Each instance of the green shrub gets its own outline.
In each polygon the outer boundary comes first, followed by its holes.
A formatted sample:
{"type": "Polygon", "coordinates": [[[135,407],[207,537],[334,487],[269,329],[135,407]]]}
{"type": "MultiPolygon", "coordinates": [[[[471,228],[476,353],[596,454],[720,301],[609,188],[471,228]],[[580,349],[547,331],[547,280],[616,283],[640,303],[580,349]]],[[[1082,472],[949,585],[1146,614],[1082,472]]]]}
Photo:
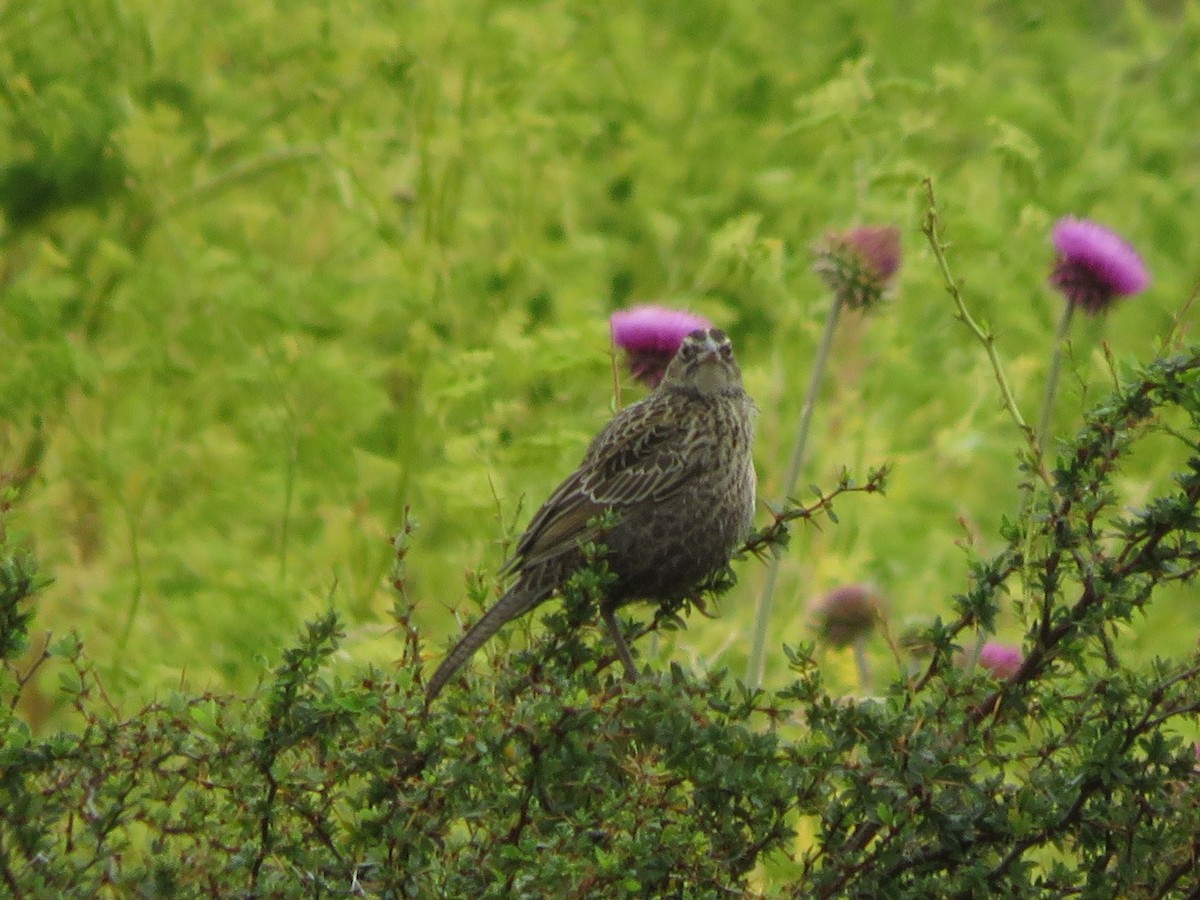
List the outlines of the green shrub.
{"type": "MultiPolygon", "coordinates": [[[[489,673],[460,679],[427,711],[421,689],[422,641],[400,593],[396,628],[404,651],[394,671],[330,668],[342,627],[332,611],[313,621],[260,689],[247,698],[177,695],[125,718],[114,714],[76,639],[62,639],[43,654],[66,663],[62,682],[83,722],[79,731],[36,738],[12,711],[27,675],[12,661],[23,645],[36,578],[29,561],[9,550],[2,571],[6,710],[0,765],[0,876],[13,896],[719,896],[762,892],[814,896],[1184,896],[1196,890],[1200,800],[1194,746],[1182,737],[1200,713],[1200,655],[1139,666],[1127,660],[1127,627],[1169,582],[1192,582],[1200,562],[1200,351],[1194,349],[1141,368],[1088,417],[1020,518],[1006,526],[1003,550],[974,564],[952,621],[938,621],[922,636],[930,654],[876,697],[852,698],[829,693],[808,646],[788,651],[795,681],[779,693],[749,692],[724,672],[695,676],[677,667],[626,684],[589,612],[584,578],[525,652],[495,653],[489,673]],[[1171,486],[1134,513],[1120,508],[1112,485],[1140,440],[1167,434],[1186,456],[1171,486]],[[1023,664],[1004,681],[954,663],[958,648],[1016,598],[1025,627],[1023,664]]],[[[750,542],[758,548],[785,544],[788,513],[750,542]]],[[[808,518],[830,509],[831,495],[792,515],[808,518]]]]}

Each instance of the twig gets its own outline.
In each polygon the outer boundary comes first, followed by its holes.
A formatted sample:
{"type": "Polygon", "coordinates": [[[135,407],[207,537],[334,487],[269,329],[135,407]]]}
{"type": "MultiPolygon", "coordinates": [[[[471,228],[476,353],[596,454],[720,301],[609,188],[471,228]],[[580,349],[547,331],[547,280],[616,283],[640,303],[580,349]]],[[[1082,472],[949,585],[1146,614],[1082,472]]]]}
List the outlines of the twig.
{"type": "MultiPolygon", "coordinates": [[[[976,321],[967,308],[958,285],[951,272],[945,254],[946,245],[943,241],[940,219],[937,209],[932,177],[925,177],[924,182],[928,199],[927,213],[922,229],[931,247],[942,273],[945,289],[955,303],[956,318],[967,326],[984,347],[990,362],[1006,408],[1010,416],[1023,433],[1032,447],[1036,447],[1034,433],[1020,412],[996,350],[994,334],[976,321]]],[[[1041,463],[1039,454],[1038,465],[1040,469],[1041,463]]]]}

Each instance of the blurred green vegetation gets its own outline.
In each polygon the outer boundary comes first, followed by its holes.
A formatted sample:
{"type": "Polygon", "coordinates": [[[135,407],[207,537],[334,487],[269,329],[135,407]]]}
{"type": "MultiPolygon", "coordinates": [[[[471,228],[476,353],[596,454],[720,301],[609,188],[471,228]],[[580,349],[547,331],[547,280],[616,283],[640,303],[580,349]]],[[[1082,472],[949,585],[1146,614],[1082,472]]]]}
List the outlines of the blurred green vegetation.
{"type": "MultiPolygon", "coordinates": [[[[798,533],[782,574],[772,631],[776,644],[804,639],[808,599],[841,582],[873,580],[889,598],[896,625],[945,613],[968,578],[964,539],[986,553],[1017,506],[1016,429],[1002,409],[983,351],[957,322],[920,229],[924,176],[935,178],[954,265],[974,313],[991,324],[1023,411],[1034,418],[1060,302],[1046,287],[1049,226],[1063,213],[1093,217],[1130,237],[1156,277],[1151,292],[1078,329],[1056,422],[1064,435],[1111,377],[1102,345],[1120,362],[1147,358],[1192,327],[1180,314],[1200,272],[1194,210],[1199,206],[1200,7],[1193,3],[831,4],[683,2],[405,2],[152,4],[143,0],[19,0],[0,11],[0,168],[0,472],[18,492],[13,524],[30,535],[52,585],[40,596],[39,628],[79,632],[118,706],[176,689],[244,687],[255,682],[301,622],[333,603],[349,627],[341,658],[387,662],[399,654],[389,615],[390,534],[415,518],[406,589],[427,637],[449,637],[478,576],[489,584],[512,533],[576,462],[613,404],[606,315],[640,299],[692,308],[729,329],[761,412],[758,459],[762,496],[774,501],[828,299],[809,269],[808,245],[827,228],[886,221],[904,228],[906,258],[894,304],[867,320],[843,323],[804,481],[829,485],[840,470],[892,464],[889,495],[843,503],[837,524],[798,533]]],[[[717,620],[698,620],[657,650],[690,666],[743,668],[762,568],[750,561],[717,620]]],[[[1129,636],[1145,658],[1193,646],[1200,621],[1192,596],[1165,594],[1129,636]]],[[[1147,498],[1180,460],[1148,442],[1122,474],[1129,504],[1147,498]]],[[[25,715],[40,726],[61,704],[54,680],[39,679],[24,692],[25,715]]],[[[852,684],[849,659],[827,659],[832,684],[852,684]]],[[[782,652],[768,656],[767,686],[787,678],[782,652]]]]}

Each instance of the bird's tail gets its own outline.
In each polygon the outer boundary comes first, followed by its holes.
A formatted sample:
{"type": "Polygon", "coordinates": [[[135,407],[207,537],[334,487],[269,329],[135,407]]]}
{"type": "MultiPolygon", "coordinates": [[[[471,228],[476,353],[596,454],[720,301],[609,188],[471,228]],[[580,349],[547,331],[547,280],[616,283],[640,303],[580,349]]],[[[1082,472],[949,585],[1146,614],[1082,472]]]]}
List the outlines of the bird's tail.
{"type": "Polygon", "coordinates": [[[431,704],[449,680],[474,654],[487,641],[505,624],[535,607],[545,596],[544,592],[531,591],[518,584],[511,589],[471,627],[439,665],[426,687],[426,704],[431,704]]]}

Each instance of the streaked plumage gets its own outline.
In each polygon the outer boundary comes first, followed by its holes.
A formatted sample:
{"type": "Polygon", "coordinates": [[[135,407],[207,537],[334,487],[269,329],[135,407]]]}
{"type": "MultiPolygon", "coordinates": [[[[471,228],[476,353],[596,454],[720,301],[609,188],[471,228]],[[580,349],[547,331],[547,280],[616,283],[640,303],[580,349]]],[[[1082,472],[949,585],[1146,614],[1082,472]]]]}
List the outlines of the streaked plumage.
{"type": "Polygon", "coordinates": [[[648,397],[620,411],[593,440],[577,470],[553,492],[533,518],[504,570],[517,576],[514,585],[468,631],[440,665],[427,685],[427,699],[432,702],[448,680],[500,627],[546,600],[585,562],[579,545],[592,540],[605,547],[604,557],[616,579],[607,592],[603,615],[631,678],[634,664],[613,615],[618,607],[633,600],[664,601],[687,597],[707,578],[721,569],[752,527],[756,482],[752,458],[754,404],[745,392],[728,337],[718,329],[702,329],[687,335],[660,384],[648,397]],[[616,513],[616,522],[601,535],[591,523],[608,510],[616,513]]]}

